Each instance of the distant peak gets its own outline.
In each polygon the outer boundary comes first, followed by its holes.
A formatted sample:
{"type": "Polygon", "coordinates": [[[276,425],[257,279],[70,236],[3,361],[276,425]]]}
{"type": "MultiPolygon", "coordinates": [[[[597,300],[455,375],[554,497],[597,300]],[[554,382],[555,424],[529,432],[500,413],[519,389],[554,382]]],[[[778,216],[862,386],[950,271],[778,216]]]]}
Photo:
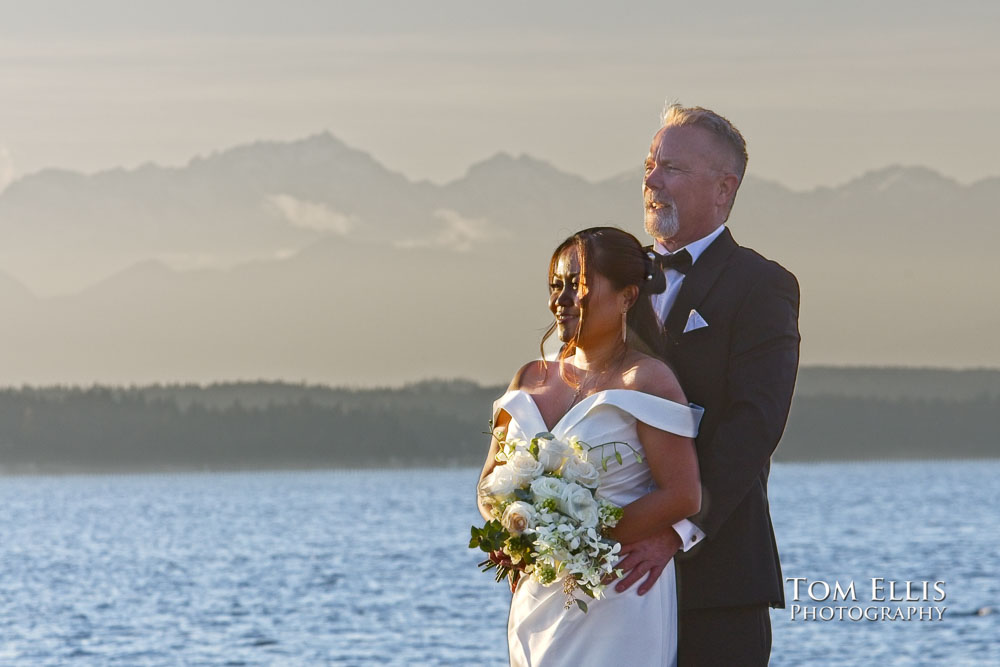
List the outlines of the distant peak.
{"type": "Polygon", "coordinates": [[[547,169],[556,169],[549,163],[526,154],[522,153],[515,156],[505,151],[500,151],[492,156],[472,166],[472,168],[488,165],[507,166],[507,165],[543,167],[547,169]]]}
{"type": "Polygon", "coordinates": [[[175,272],[159,259],[148,259],[135,262],[115,275],[122,276],[161,276],[174,274],[175,272]]]}
{"type": "Polygon", "coordinates": [[[353,156],[370,161],[375,161],[367,153],[349,146],[326,130],[302,138],[284,141],[278,140],[258,140],[250,143],[239,145],[211,153],[207,157],[199,156],[193,157],[189,164],[212,162],[238,161],[245,158],[256,158],[260,156],[280,155],[305,151],[324,154],[336,157],[353,156]]]}
{"type": "Polygon", "coordinates": [[[869,191],[883,192],[891,189],[930,188],[953,188],[958,186],[957,182],[927,167],[917,166],[892,165],[878,169],[869,171],[844,185],[846,189],[859,189],[869,191]]]}
{"type": "Polygon", "coordinates": [[[302,139],[290,142],[294,144],[299,144],[334,147],[353,150],[355,150],[339,139],[328,130],[323,131],[307,136],[302,139]]]}
{"type": "Polygon", "coordinates": [[[995,188],[1000,187],[1000,176],[994,176],[992,177],[987,177],[974,182],[969,186],[974,188],[981,189],[995,188]]]}
{"type": "Polygon", "coordinates": [[[515,176],[519,178],[530,177],[549,177],[568,178],[583,181],[581,177],[562,171],[550,163],[523,153],[515,156],[504,151],[500,151],[488,158],[470,166],[464,178],[458,180],[486,178],[509,177],[515,176]]]}

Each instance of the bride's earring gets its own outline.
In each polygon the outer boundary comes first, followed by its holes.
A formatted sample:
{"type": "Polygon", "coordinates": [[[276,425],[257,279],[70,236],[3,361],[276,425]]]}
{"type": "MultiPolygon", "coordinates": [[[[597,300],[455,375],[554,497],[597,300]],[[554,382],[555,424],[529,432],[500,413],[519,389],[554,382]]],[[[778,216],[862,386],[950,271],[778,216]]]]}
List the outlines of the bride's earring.
{"type": "Polygon", "coordinates": [[[627,309],[622,311],[622,339],[623,343],[627,343],[627,326],[626,321],[627,309]]]}

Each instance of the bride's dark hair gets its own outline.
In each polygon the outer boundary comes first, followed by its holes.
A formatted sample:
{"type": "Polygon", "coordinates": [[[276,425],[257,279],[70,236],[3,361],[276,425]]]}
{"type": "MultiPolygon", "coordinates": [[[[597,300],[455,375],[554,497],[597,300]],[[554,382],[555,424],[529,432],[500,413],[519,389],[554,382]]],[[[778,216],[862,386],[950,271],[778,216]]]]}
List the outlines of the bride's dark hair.
{"type": "MultiPolygon", "coordinates": [[[[651,295],[663,292],[666,288],[666,281],[662,270],[655,266],[636,237],[618,228],[605,226],[585,229],[577,232],[560,243],[551,256],[549,270],[550,283],[560,254],[574,246],[579,255],[581,288],[586,295],[587,276],[597,273],[607,278],[617,290],[633,284],[639,287],[639,295],[626,317],[627,338],[626,345],[662,359],[665,348],[665,338],[652,306],[651,295]]],[[[560,364],[575,351],[579,333],[585,313],[581,313],[580,325],[574,338],[564,345],[559,355],[560,364]]],[[[557,330],[554,321],[542,337],[541,345],[543,359],[545,342],[557,330]]]]}

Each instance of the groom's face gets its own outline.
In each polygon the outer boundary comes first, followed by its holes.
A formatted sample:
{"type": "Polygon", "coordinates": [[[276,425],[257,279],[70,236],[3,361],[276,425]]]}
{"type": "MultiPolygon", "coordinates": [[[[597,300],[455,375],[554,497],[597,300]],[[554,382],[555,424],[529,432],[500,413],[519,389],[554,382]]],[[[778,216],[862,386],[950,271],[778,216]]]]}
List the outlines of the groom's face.
{"type": "Polygon", "coordinates": [[[643,187],[646,231],[672,251],[684,246],[709,234],[725,220],[725,214],[720,218],[720,184],[724,176],[723,166],[727,157],[714,138],[708,131],[693,125],[664,127],[655,135],[646,160],[643,187]]]}

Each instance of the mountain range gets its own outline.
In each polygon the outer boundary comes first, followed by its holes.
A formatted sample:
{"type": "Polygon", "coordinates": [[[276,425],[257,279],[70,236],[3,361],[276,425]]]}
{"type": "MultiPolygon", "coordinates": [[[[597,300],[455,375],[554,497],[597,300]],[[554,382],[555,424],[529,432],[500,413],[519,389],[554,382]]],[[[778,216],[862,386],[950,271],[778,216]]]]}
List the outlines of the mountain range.
{"type": "MultiPolygon", "coordinates": [[[[0,383],[130,383],[264,378],[369,386],[433,377],[464,377],[487,383],[501,382],[523,361],[538,354],[538,339],[550,320],[545,308],[547,259],[553,247],[576,228],[614,223],[642,237],[640,168],[595,183],[528,156],[501,153],[472,166],[462,178],[446,184],[410,180],[326,132],[293,142],[259,142],[196,158],[181,167],[144,166],[87,174],[49,169],[20,178],[0,193],[0,305],[9,324],[0,331],[0,383]]],[[[963,185],[927,168],[895,166],[874,170],[839,186],[797,192],[752,175],[752,165],[728,223],[738,241],[783,264],[798,276],[802,289],[803,364],[979,367],[1000,365],[1000,352],[990,332],[1000,326],[1000,271],[991,254],[999,239],[1000,177],[963,185]]]]}

